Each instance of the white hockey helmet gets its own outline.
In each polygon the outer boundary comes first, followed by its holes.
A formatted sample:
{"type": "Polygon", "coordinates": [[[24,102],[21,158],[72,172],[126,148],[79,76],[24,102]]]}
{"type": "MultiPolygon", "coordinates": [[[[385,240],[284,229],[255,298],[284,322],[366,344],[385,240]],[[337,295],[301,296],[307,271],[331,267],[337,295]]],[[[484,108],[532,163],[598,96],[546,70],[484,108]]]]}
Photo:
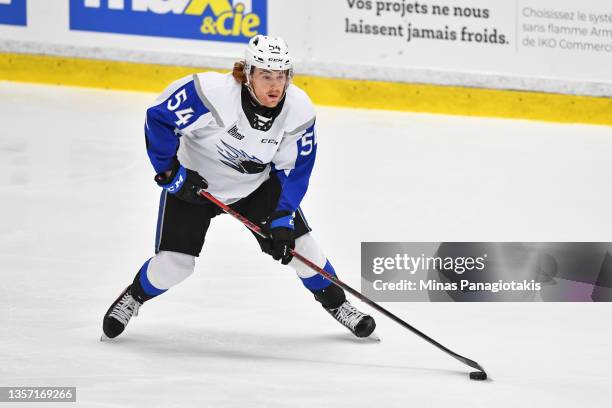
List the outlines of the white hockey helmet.
{"type": "Polygon", "coordinates": [[[261,35],[257,35],[250,39],[245,54],[245,71],[247,79],[249,85],[251,72],[253,67],[275,71],[288,71],[288,81],[292,77],[293,69],[293,61],[288,49],[286,42],[280,37],[273,37],[261,35]]]}

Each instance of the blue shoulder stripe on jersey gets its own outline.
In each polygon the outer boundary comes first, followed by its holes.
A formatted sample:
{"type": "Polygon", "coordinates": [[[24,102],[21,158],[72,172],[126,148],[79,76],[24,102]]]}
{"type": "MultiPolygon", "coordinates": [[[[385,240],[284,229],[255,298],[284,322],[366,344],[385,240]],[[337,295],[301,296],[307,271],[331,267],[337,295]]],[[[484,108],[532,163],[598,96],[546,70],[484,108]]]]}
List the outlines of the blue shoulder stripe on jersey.
{"type": "Polygon", "coordinates": [[[314,123],[309,128],[305,130],[302,137],[297,141],[297,158],[293,169],[289,171],[288,175],[282,170],[276,170],[276,174],[281,184],[282,188],[276,211],[288,211],[292,213],[298,208],[307,190],[311,173],[315,162],[317,146],[315,136],[314,123]]]}
{"type": "Polygon", "coordinates": [[[148,109],[146,115],[145,135],[147,144],[147,152],[154,168],[157,173],[170,169],[172,165],[172,159],[176,154],[179,144],[179,135],[178,131],[193,123],[201,116],[209,112],[209,111],[199,97],[195,88],[194,80],[180,87],[161,103],[148,109]]]}
{"type": "MultiPolygon", "coordinates": [[[[306,288],[311,291],[315,291],[319,290],[324,289],[331,285],[332,283],[321,275],[317,274],[313,276],[308,278],[301,278],[302,282],[306,288]]],[[[335,277],[336,275],[335,271],[331,263],[327,260],[325,265],[323,269],[331,275],[335,277]]]]}

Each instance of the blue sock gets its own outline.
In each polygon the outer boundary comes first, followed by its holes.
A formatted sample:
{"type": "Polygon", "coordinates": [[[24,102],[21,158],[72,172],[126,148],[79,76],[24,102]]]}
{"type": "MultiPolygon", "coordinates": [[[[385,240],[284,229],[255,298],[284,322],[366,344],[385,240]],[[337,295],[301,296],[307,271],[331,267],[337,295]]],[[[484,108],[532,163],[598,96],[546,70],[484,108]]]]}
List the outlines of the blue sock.
{"type": "Polygon", "coordinates": [[[160,289],[155,287],[150,281],[147,276],[148,266],[151,259],[148,259],[143,265],[140,269],[135,278],[133,282],[131,291],[133,296],[134,296],[142,303],[167,291],[167,289],[160,289]]]}
{"type": "MultiPolygon", "coordinates": [[[[313,276],[308,278],[300,278],[302,282],[306,288],[313,292],[324,289],[333,284],[321,275],[317,274],[313,276]]],[[[331,275],[335,277],[336,275],[335,271],[331,263],[327,260],[325,265],[323,269],[331,275]]]]}

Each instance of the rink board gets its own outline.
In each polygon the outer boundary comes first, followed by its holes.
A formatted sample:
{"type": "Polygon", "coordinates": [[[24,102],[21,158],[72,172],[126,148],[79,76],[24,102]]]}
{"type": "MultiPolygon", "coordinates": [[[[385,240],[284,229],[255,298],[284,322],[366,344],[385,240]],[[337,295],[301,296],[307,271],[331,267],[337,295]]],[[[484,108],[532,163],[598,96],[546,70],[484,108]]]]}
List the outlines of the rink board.
{"type": "MultiPolygon", "coordinates": [[[[518,91],[485,89],[465,87],[332,78],[300,75],[294,79],[294,83],[304,89],[310,96],[315,104],[333,106],[489,117],[523,119],[569,123],[612,125],[612,98],[518,91]]],[[[52,56],[9,53],[0,53],[0,80],[4,80],[149,92],[159,92],[172,81],[183,76],[208,69],[189,67],[52,56]]]]}

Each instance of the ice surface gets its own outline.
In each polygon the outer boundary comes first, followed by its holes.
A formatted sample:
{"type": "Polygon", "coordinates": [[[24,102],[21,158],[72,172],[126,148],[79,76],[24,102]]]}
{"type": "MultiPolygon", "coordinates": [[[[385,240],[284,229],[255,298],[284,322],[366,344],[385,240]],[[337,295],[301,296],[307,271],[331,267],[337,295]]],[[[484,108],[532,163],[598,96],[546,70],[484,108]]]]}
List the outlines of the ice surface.
{"type": "MultiPolygon", "coordinates": [[[[152,252],[159,195],[144,148],[143,125],[145,107],[155,95],[0,82],[0,343],[0,386],[78,386],[77,407],[364,407],[605,407],[612,401],[612,307],[607,304],[482,304],[390,303],[385,306],[452,349],[483,364],[493,381],[475,383],[467,378],[470,370],[384,317],[376,314],[382,343],[358,341],[321,310],[291,271],[262,255],[250,234],[228,216],[214,220],[193,277],[144,306],[123,335],[113,342],[100,342],[101,320],[106,309],[152,252]]],[[[360,241],[610,241],[612,220],[611,168],[612,128],[328,108],[318,107],[319,156],[303,207],[315,234],[343,280],[359,289],[360,241]]]]}

